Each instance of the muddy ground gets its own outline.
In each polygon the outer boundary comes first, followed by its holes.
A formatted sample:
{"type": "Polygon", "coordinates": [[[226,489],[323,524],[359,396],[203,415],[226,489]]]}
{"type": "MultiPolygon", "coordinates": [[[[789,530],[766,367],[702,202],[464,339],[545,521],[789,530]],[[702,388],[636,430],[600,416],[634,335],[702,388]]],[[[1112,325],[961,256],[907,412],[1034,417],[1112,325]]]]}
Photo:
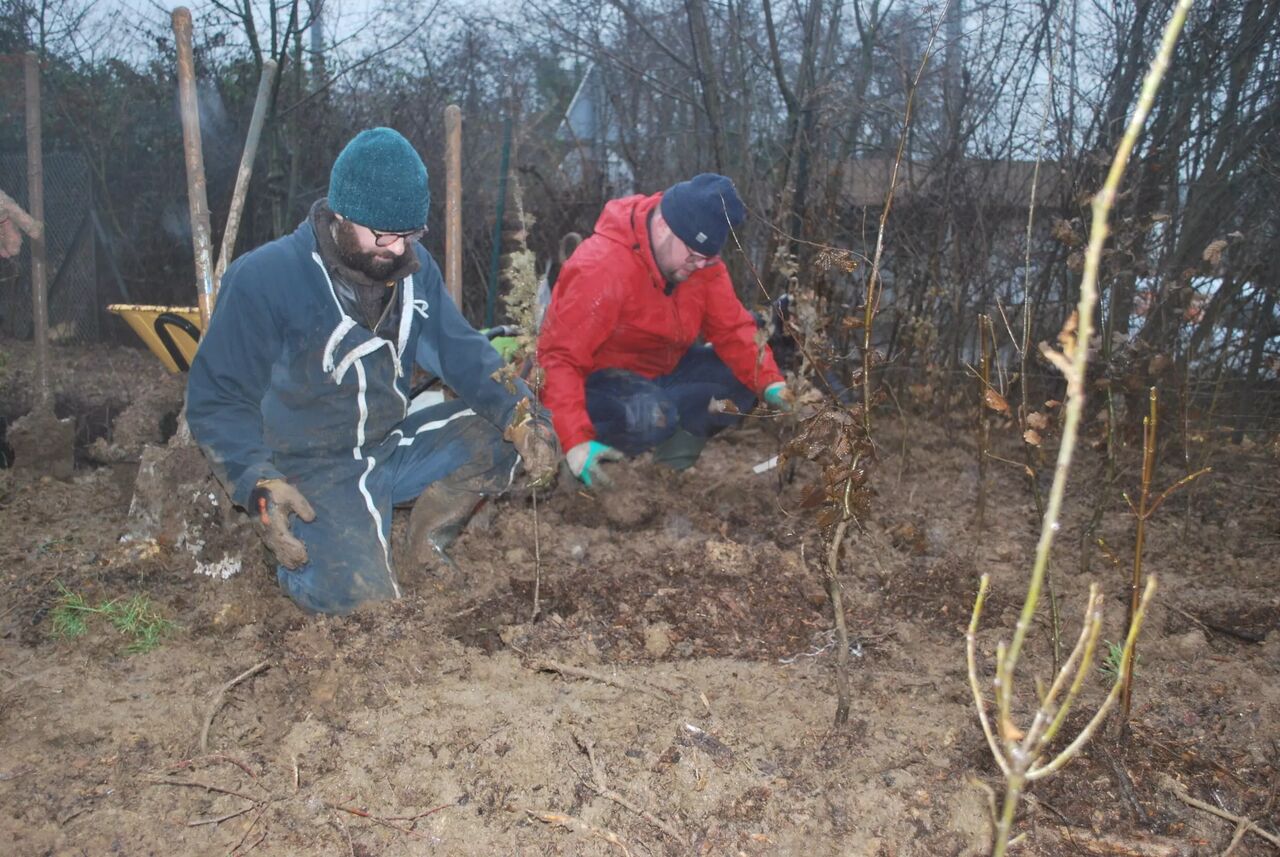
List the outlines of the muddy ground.
{"type": "MultiPolygon", "coordinates": [[[[853,707],[848,725],[834,728],[832,615],[821,581],[819,536],[800,506],[806,466],[789,482],[750,469],[777,452],[775,432],[758,422],[715,441],[693,471],[659,474],[642,461],[618,467],[624,494],[595,499],[564,483],[534,511],[527,496],[496,501],[455,548],[470,585],[452,589],[420,570],[402,569],[407,597],[339,619],[306,617],[278,593],[260,550],[250,545],[239,573],[226,578],[193,573],[194,559],[176,546],[124,544],[138,441],[170,434],[182,387],[142,351],[55,349],[57,409],[77,419],[78,469],[68,483],[0,469],[0,842],[10,855],[495,855],[500,854],[955,855],[984,853],[991,833],[984,787],[1002,785],[973,712],[962,643],[980,572],[994,579],[978,641],[986,676],[997,642],[1012,635],[1036,535],[1029,490],[1017,466],[994,464],[984,531],[974,527],[976,472],[971,414],[953,410],[947,420],[890,410],[880,419],[875,510],[864,531],[851,534],[841,573],[855,655],[849,659],[853,707]],[[59,640],[52,625],[60,584],[94,603],[144,594],[178,627],[153,652],[132,655],[111,625],[91,622],[85,637],[59,640]],[[129,403],[147,399],[146,417],[118,417],[129,403]],[[541,616],[531,618],[537,570],[541,616]]],[[[1275,444],[1230,445],[1204,430],[1186,448],[1216,472],[1169,502],[1149,529],[1146,563],[1160,585],[1141,646],[1130,736],[1117,741],[1114,723],[1060,774],[1035,784],[1017,819],[1025,854],[1223,854],[1237,826],[1182,801],[1177,792],[1255,821],[1274,837],[1280,815],[1280,481],[1275,444]]],[[[1120,638],[1126,574],[1090,547],[1091,572],[1080,573],[1080,534],[1093,509],[1099,454],[1082,449],[1053,568],[1066,638],[1074,639],[1090,580],[1109,593],[1105,638],[1120,638]]],[[[30,407],[29,347],[0,341],[0,416],[6,424],[30,407]]],[[[1127,565],[1134,529],[1119,489],[1135,489],[1137,454],[1127,450],[1119,483],[1106,499],[1100,533],[1127,565]]],[[[1040,613],[1018,678],[1024,699],[1052,668],[1048,612],[1040,613]]],[[[1094,669],[1066,731],[1072,734],[1108,687],[1094,669]]],[[[1186,473],[1181,441],[1161,457],[1160,486],[1186,473]]],[[[1234,855],[1280,853],[1259,834],[1244,831],[1234,855]]],[[[1003,431],[996,454],[1019,456],[1003,431]]]]}

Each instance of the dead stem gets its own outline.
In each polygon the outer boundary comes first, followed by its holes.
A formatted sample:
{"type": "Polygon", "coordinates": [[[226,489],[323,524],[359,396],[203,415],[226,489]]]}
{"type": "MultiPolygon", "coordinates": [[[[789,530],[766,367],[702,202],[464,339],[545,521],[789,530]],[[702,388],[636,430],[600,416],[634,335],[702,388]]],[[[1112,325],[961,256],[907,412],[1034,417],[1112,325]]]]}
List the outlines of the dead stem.
{"type": "Polygon", "coordinates": [[[531,817],[540,821],[599,838],[619,848],[626,857],[630,857],[630,851],[624,841],[616,834],[609,830],[596,827],[575,817],[564,814],[547,811],[525,809],[526,813],[531,817]]]}
{"type": "Polygon", "coordinates": [[[216,817],[195,819],[186,823],[188,827],[193,827],[207,825],[216,825],[220,823],[237,817],[253,810],[258,806],[258,802],[254,802],[249,805],[239,810],[216,817]]]}
{"type": "Polygon", "coordinates": [[[572,735],[575,741],[587,756],[591,767],[592,776],[590,781],[583,780],[585,784],[599,795],[638,815],[652,825],[683,846],[689,846],[689,839],[669,824],[651,813],[637,806],[630,800],[608,786],[606,774],[601,763],[597,760],[594,750],[594,743],[578,732],[573,730],[572,735]]]}
{"type": "Polygon", "coordinates": [[[252,801],[256,804],[261,804],[271,799],[249,795],[243,792],[218,786],[200,781],[192,780],[182,780],[170,778],[156,778],[147,781],[155,785],[167,785],[196,788],[228,795],[252,801]]]}
{"type": "Polygon", "coordinates": [[[531,622],[536,621],[540,613],[541,556],[540,551],[540,540],[539,519],[537,499],[537,488],[533,488],[532,493],[532,507],[534,526],[535,581],[534,586],[531,622]]]}
{"type": "MultiPolygon", "coordinates": [[[[836,673],[837,707],[835,717],[835,725],[847,724],[850,704],[847,669],[848,661],[848,635],[844,615],[841,583],[839,579],[839,555],[844,536],[850,519],[845,515],[836,526],[828,552],[827,580],[829,597],[832,605],[836,634],[836,658],[835,665],[836,673]]],[[[851,488],[851,482],[846,481],[846,496],[851,488]]]]}
{"type": "Polygon", "coordinates": [[[1246,817],[1233,814],[1217,807],[1194,798],[1177,784],[1173,784],[1173,793],[1186,804],[1228,821],[1244,826],[1251,832],[1265,839],[1274,845],[1280,848],[1280,837],[1263,830],[1254,822],[1246,817]]]}
{"type": "Polygon", "coordinates": [[[217,691],[212,700],[202,726],[199,742],[201,753],[208,754],[208,735],[214,717],[223,704],[226,694],[238,684],[266,669],[269,665],[269,661],[262,661],[242,673],[226,683],[217,691]]]}
{"type": "Polygon", "coordinates": [[[325,805],[334,810],[344,812],[360,818],[366,819],[380,825],[392,829],[409,836],[424,840],[429,838],[411,828],[396,824],[388,818],[376,815],[359,808],[345,806],[330,802],[325,802],[325,805]]]}
{"type": "Polygon", "coordinates": [[[596,681],[620,689],[645,694],[667,702],[673,702],[674,692],[644,684],[636,683],[580,668],[544,659],[530,659],[525,663],[529,668],[541,672],[555,672],[567,677],[586,679],[596,681]]]}
{"type": "Polygon", "coordinates": [[[979,375],[980,383],[977,434],[977,487],[975,517],[975,529],[977,537],[972,543],[975,554],[985,532],[988,485],[988,460],[990,453],[990,437],[991,431],[989,409],[986,403],[989,391],[993,390],[991,383],[992,350],[994,335],[991,318],[987,315],[980,315],[978,323],[979,351],[981,355],[979,375]]]}

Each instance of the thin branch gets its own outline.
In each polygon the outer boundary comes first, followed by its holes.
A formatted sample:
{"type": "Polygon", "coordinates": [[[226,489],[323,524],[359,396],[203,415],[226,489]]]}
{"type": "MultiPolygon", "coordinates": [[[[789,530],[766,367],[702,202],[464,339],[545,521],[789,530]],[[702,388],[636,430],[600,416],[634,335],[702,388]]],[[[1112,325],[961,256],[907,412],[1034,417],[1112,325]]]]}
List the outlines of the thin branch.
{"type": "Polygon", "coordinates": [[[234,678],[222,686],[216,693],[210,705],[200,733],[200,749],[202,753],[208,753],[208,735],[213,719],[225,700],[226,694],[238,684],[266,669],[270,665],[270,661],[262,661],[234,678]]]}

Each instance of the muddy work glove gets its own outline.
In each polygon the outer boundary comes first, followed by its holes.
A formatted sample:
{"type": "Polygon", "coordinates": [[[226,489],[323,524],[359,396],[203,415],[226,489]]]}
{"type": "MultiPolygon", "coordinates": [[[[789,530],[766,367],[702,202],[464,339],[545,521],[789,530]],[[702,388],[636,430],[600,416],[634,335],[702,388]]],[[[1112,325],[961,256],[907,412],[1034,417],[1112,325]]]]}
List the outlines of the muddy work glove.
{"type": "Polygon", "coordinates": [[[249,510],[260,536],[280,564],[291,570],[298,568],[307,562],[308,557],[306,549],[302,542],[293,535],[290,528],[290,514],[296,514],[302,521],[309,522],[315,520],[315,513],[310,504],[296,488],[281,479],[261,480],[249,496],[249,510]]]}
{"type": "Polygon", "coordinates": [[[531,487],[540,488],[549,485],[554,479],[560,455],[559,446],[553,431],[547,424],[528,419],[518,424],[508,425],[503,437],[514,445],[524,464],[525,471],[531,487]]]}
{"type": "Polygon", "coordinates": [[[784,382],[774,382],[766,387],[762,393],[762,397],[766,404],[778,411],[784,413],[791,413],[795,406],[795,395],[784,382]]]}
{"type": "Polygon", "coordinates": [[[567,452],[565,458],[571,472],[588,487],[608,487],[613,483],[598,465],[603,461],[618,461],[624,458],[623,452],[593,440],[577,444],[567,452]]]}

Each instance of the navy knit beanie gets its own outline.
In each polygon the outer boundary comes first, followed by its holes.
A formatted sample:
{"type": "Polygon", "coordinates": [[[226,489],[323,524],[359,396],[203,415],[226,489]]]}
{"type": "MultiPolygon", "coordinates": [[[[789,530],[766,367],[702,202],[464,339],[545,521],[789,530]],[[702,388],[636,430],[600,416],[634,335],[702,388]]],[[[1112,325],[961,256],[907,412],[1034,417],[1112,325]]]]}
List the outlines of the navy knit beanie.
{"type": "Polygon", "coordinates": [[[745,208],[730,179],[722,175],[704,172],[687,181],[677,183],[663,193],[660,204],[661,213],[671,230],[692,250],[707,257],[718,255],[728,235],[729,227],[739,225],[745,220],[745,208]]]}
{"type": "Polygon", "coordinates": [[[430,198],[427,170],[422,160],[411,144],[397,131],[383,126],[359,132],[345,147],[333,164],[327,201],[331,210],[347,219],[375,230],[391,232],[406,232],[424,227],[430,198]]]}

